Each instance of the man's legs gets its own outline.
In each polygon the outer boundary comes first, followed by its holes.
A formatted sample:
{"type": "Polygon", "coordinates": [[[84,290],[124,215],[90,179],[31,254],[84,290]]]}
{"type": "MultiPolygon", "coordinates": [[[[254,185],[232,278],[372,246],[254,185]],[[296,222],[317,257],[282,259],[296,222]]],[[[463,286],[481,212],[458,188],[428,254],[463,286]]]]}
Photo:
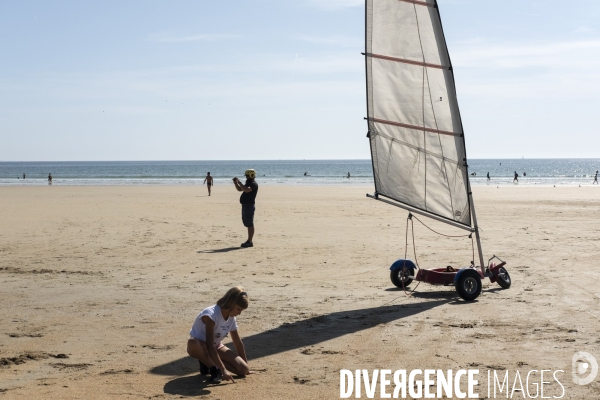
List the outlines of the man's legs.
{"type": "Polygon", "coordinates": [[[244,204],[242,207],[242,219],[244,224],[247,228],[248,232],[248,238],[246,242],[242,244],[242,247],[251,247],[253,246],[252,242],[255,230],[253,220],[254,216],[255,206],[251,205],[244,204]]]}

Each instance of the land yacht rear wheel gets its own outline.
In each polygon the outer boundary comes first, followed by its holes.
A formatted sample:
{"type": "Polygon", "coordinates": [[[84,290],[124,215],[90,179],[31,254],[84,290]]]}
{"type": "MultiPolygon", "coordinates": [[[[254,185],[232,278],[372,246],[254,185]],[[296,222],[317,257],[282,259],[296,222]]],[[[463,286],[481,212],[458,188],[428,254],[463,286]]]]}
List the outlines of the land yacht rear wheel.
{"type": "Polygon", "coordinates": [[[461,298],[467,301],[472,301],[476,299],[479,295],[481,291],[482,287],[481,279],[479,275],[476,271],[472,270],[467,270],[462,273],[456,283],[456,289],[461,298]]]}
{"type": "Polygon", "coordinates": [[[394,270],[390,271],[390,277],[393,284],[397,287],[401,288],[409,286],[413,280],[410,276],[414,276],[414,268],[401,268],[394,270]]]}

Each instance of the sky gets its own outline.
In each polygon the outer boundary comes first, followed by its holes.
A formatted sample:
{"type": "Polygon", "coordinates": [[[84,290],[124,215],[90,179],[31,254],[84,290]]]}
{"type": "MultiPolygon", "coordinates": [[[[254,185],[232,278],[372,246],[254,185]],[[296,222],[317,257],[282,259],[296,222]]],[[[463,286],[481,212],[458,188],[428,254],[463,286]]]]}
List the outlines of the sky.
{"type": "MultiPolygon", "coordinates": [[[[0,1],[0,161],[196,160],[369,159],[366,117],[364,50],[364,4],[363,0],[144,1],[0,1]]],[[[600,132],[596,119],[600,111],[600,0],[438,0],[454,72],[469,158],[600,158],[600,132]]]]}

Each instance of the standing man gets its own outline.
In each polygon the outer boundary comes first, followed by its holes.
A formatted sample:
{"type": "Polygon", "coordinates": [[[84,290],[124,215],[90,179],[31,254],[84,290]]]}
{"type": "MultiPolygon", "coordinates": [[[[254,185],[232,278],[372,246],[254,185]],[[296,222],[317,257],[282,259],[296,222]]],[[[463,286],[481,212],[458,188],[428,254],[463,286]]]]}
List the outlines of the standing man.
{"type": "Polygon", "coordinates": [[[593,184],[598,184],[598,172],[600,171],[596,170],[596,173],[594,179],[593,184]]]}
{"type": "Polygon", "coordinates": [[[255,200],[258,189],[258,185],[255,181],[256,173],[254,169],[249,169],[245,171],[246,182],[243,185],[237,177],[233,177],[233,182],[237,190],[243,192],[240,197],[240,202],[242,206],[242,220],[245,227],[247,227],[248,233],[248,240],[240,245],[244,248],[253,247],[254,224],[253,221],[255,209],[255,200]]]}
{"type": "Polygon", "coordinates": [[[207,172],[207,176],[206,176],[204,181],[203,184],[205,183],[207,184],[208,192],[209,197],[211,194],[211,188],[213,185],[213,179],[209,172],[207,172]]]}
{"type": "Polygon", "coordinates": [[[515,180],[518,184],[518,175],[516,171],[515,170],[514,175],[513,183],[515,183],[515,180]]]}
{"type": "Polygon", "coordinates": [[[49,173],[48,178],[48,184],[51,185],[52,183],[52,177],[51,173],[49,173]]]}

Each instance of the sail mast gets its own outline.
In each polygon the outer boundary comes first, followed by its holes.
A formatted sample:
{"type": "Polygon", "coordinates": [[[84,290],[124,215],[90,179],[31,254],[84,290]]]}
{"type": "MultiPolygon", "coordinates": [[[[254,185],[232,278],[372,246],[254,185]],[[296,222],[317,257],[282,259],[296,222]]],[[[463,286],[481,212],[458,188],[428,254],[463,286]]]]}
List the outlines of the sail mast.
{"type": "MultiPolygon", "coordinates": [[[[481,271],[484,275],[486,274],[483,253],[478,225],[476,215],[474,202],[472,192],[468,170],[468,166],[466,154],[466,144],[463,134],[463,144],[465,148],[465,167],[467,172],[466,176],[467,186],[467,193],[468,193],[470,209],[474,230],[477,245],[481,271]]],[[[453,76],[453,71],[452,64],[444,34],[442,35],[448,55],[447,56],[451,71],[453,76]]],[[[436,0],[434,0],[436,9],[438,10],[438,18],[441,30],[443,34],[443,28],[439,7],[436,0]]],[[[458,115],[462,132],[464,132],[460,111],[458,115]]],[[[454,89],[456,94],[455,82],[453,79],[454,89]]],[[[458,101],[457,103],[457,109],[459,109],[458,101]]]]}

